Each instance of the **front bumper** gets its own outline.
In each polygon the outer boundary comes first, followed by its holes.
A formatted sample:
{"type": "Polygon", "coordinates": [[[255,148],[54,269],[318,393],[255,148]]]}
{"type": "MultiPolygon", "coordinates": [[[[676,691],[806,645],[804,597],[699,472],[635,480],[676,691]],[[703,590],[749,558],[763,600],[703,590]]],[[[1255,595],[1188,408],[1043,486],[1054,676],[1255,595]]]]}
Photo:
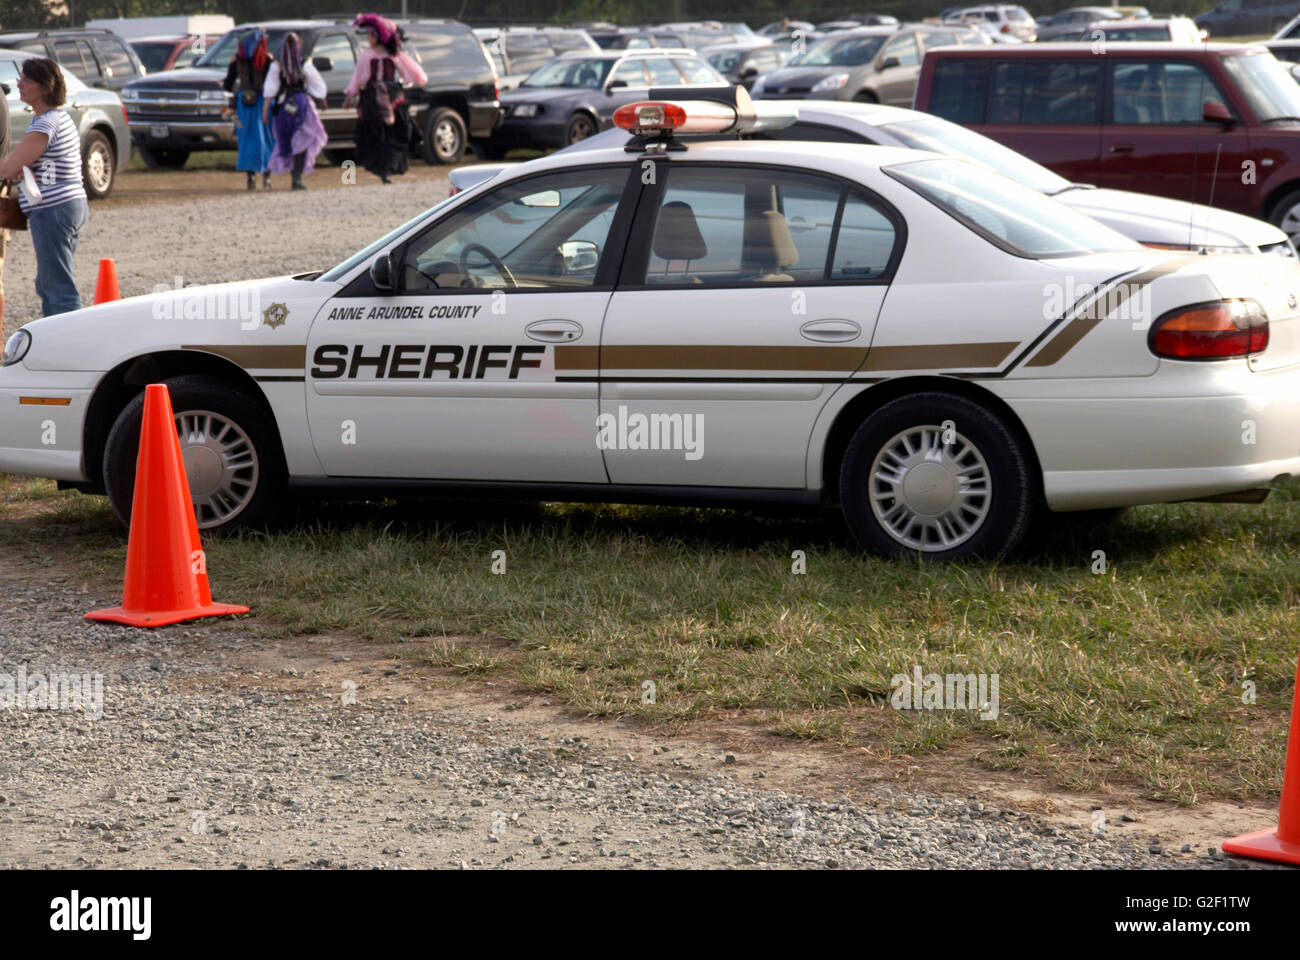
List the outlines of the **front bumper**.
{"type": "Polygon", "coordinates": [[[85,482],[82,445],[85,414],[95,385],[102,373],[29,371],[18,364],[0,371],[0,472],[42,477],[71,482],[85,482]]]}
{"type": "Polygon", "coordinates": [[[128,123],[132,142],[137,148],[180,149],[192,151],[237,149],[237,138],[233,122],[225,122],[218,120],[192,120],[182,121],[142,119],[133,119],[128,123]]]}
{"type": "Polygon", "coordinates": [[[554,117],[548,114],[538,118],[516,119],[507,116],[487,139],[494,148],[505,150],[520,148],[545,150],[567,146],[568,116],[554,117]]]}

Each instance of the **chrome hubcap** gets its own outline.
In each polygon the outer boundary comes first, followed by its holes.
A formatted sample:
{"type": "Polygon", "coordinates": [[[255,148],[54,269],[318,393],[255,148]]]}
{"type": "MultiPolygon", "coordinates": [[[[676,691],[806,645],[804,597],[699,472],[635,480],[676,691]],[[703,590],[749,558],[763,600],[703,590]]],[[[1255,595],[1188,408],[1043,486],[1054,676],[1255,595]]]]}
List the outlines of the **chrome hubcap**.
{"type": "Polygon", "coordinates": [[[245,508],[256,491],[259,477],[259,465],[256,451],[249,437],[233,422],[218,413],[200,410],[181,412],[175,416],[184,466],[200,529],[217,526],[233,518],[245,508]]]}
{"type": "Polygon", "coordinates": [[[108,189],[111,182],[111,165],[105,148],[100,144],[91,149],[87,157],[87,176],[95,190],[102,192],[108,189]]]}
{"type": "Polygon", "coordinates": [[[573,131],[572,141],[577,142],[586,139],[592,135],[591,126],[588,120],[580,120],[574,124],[573,131]]]}
{"type": "Polygon", "coordinates": [[[1279,222],[1279,228],[1294,240],[1300,239],[1300,203],[1289,208],[1279,222]]]}
{"type": "Polygon", "coordinates": [[[951,549],[969,540],[979,530],[987,515],[991,500],[991,480],[985,459],[977,448],[956,430],[947,431],[940,425],[915,426],[897,434],[884,445],[870,466],[869,495],[872,511],[882,528],[896,541],[912,550],[935,552],[951,549]]]}
{"type": "Polygon", "coordinates": [[[454,124],[449,121],[445,120],[437,125],[434,137],[439,152],[445,155],[454,154],[459,145],[459,134],[454,124]]]}

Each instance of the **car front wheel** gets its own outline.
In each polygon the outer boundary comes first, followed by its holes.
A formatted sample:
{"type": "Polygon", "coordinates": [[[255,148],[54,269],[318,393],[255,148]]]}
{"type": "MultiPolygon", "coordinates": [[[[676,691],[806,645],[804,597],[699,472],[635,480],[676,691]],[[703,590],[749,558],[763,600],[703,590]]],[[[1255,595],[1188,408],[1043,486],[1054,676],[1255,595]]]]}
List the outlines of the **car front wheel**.
{"type": "Polygon", "coordinates": [[[591,117],[585,114],[577,113],[570,120],[567,132],[567,144],[572,145],[593,136],[597,132],[595,124],[591,117]]]}
{"type": "Polygon", "coordinates": [[[1027,456],[1020,442],[999,417],[981,405],[962,397],[939,393],[924,393],[887,402],[863,422],[850,441],[841,467],[840,498],[845,519],[856,540],[865,550],[890,556],[910,555],[936,559],[959,559],[971,556],[998,557],[1012,550],[1024,536],[1033,512],[1033,488],[1027,456]]]}
{"type": "MultiPolygon", "coordinates": [[[[286,475],[276,430],[270,416],[256,401],[227,382],[203,375],[182,375],[165,381],[168,387],[198,527],[205,531],[220,531],[256,524],[264,520],[283,490],[286,475]]],[[[127,404],[109,432],[104,453],[104,484],[112,507],[124,524],[130,524],[144,400],[143,391],[127,404]]]]}
{"type": "Polygon", "coordinates": [[[116,158],[112,145],[105,134],[97,130],[90,130],[83,139],[82,151],[83,161],[83,180],[88,197],[92,199],[101,199],[110,193],[114,182],[116,158]]]}

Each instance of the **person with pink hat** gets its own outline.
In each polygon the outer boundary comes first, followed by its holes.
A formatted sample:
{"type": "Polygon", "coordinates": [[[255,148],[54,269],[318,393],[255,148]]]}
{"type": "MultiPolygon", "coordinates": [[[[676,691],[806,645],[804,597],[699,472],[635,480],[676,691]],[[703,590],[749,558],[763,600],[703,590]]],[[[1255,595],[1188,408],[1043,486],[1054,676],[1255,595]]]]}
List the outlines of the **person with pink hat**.
{"type": "Polygon", "coordinates": [[[405,37],[399,27],[390,20],[373,13],[357,15],[352,24],[370,32],[370,46],[360,54],[353,77],[346,90],[345,105],[359,104],[355,138],[357,163],[389,184],[391,175],[405,173],[409,166],[409,153],[422,136],[411,120],[400,81],[419,86],[427,84],[427,76],[417,62],[401,48],[405,37]]]}

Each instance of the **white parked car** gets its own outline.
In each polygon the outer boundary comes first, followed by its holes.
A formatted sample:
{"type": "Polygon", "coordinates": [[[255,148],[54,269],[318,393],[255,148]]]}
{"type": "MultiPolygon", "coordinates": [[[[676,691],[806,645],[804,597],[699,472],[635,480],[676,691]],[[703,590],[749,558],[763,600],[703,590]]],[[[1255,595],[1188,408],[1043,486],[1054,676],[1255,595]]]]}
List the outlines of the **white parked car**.
{"type": "Polygon", "coordinates": [[[943,18],[944,22],[964,22],[976,17],[991,24],[997,32],[1011,36],[1023,42],[1033,41],[1036,37],[1036,22],[1023,6],[1006,4],[986,4],[949,10],[943,18]]]}
{"type": "MultiPolygon", "coordinates": [[[[1072,183],[1040,164],[983,135],[931,114],[887,105],[829,101],[799,101],[797,121],[782,129],[757,135],[782,139],[872,144],[923,149],[978,162],[1090,216],[1147,246],[1217,253],[1261,253],[1295,258],[1296,252],[1286,233],[1266,221],[1202,205],[1145,194],[1072,183]]],[[[481,164],[453,168],[449,174],[453,191],[464,190],[512,165],[508,164],[481,164]]],[[[629,134],[616,128],[563,150],[567,154],[625,143],[629,134]]],[[[718,97],[734,98],[729,90],[718,93],[718,97]]]]}
{"type": "Polygon", "coordinates": [[[1038,505],[1066,511],[1188,499],[1258,499],[1275,479],[1300,472],[1300,268],[1282,257],[1192,255],[1148,249],[1038,192],[971,162],[910,149],[732,139],[737,127],[788,124],[782,104],[741,109],[699,101],[620,107],[618,125],[640,130],[641,142],[526,162],[427,211],[327,272],[157,293],[30,322],[6,344],[0,378],[0,470],[48,477],[107,494],[120,516],[129,516],[144,384],[168,383],[199,523],[211,530],[266,518],[287,487],[353,494],[401,489],[616,501],[839,503],[858,542],[884,554],[997,555],[1016,545],[1038,505]],[[722,134],[665,149],[668,130],[722,134]]]}

